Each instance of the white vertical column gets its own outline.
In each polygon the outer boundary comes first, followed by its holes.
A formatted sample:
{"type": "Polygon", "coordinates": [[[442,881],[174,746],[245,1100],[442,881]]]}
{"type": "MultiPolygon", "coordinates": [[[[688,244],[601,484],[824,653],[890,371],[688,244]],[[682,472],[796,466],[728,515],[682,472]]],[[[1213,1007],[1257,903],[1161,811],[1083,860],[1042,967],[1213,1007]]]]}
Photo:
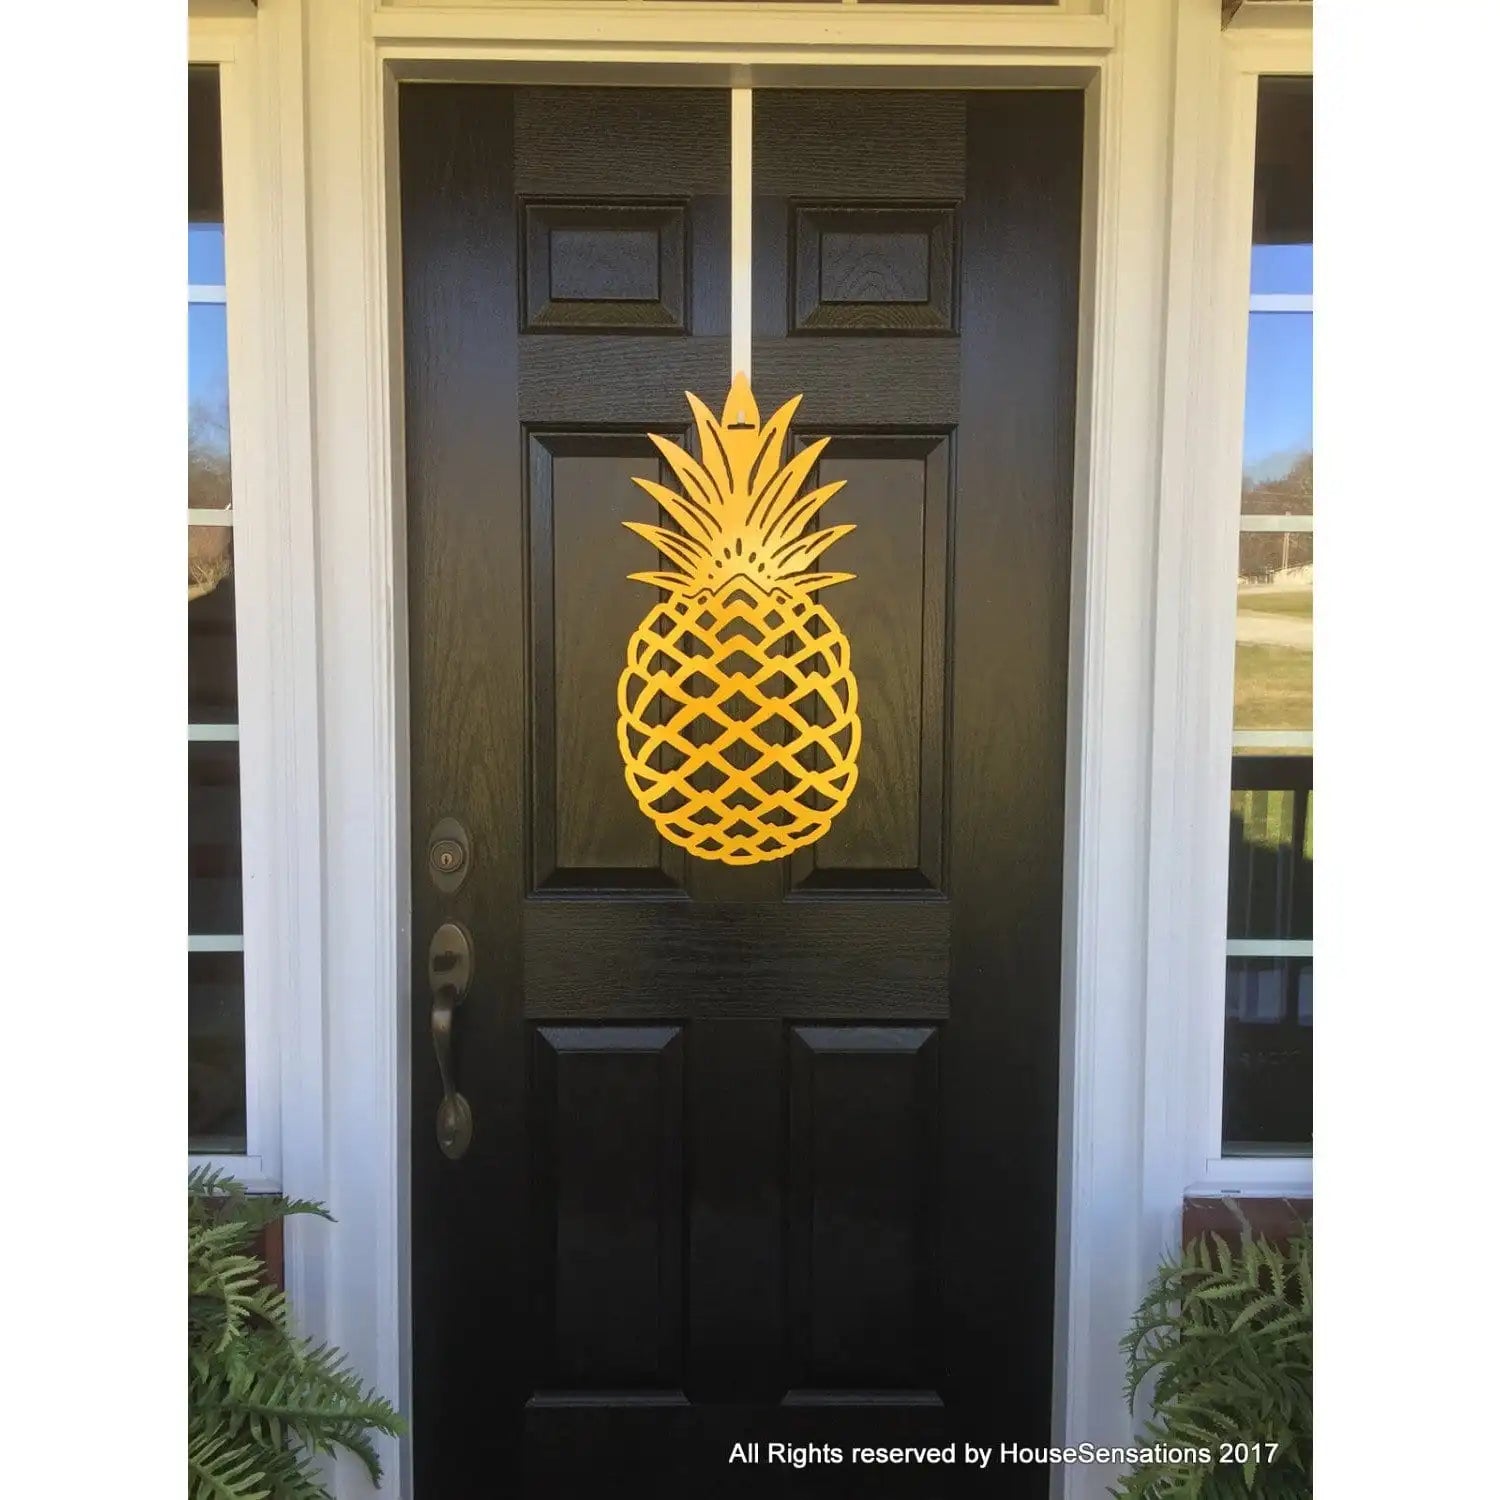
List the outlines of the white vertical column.
{"type": "MultiPolygon", "coordinates": [[[[323,929],[321,1088],[316,1104],[325,1143],[326,1197],[340,1232],[315,1236],[318,1260],[307,1265],[325,1309],[314,1332],[342,1347],[350,1365],[405,1411],[411,1411],[408,1114],[410,996],[405,618],[401,439],[393,418],[389,287],[400,287],[386,206],[394,202],[396,84],[379,62],[371,28],[377,9],[363,0],[304,2],[306,150],[317,537],[317,583],[323,858],[321,907],[306,918],[323,929]]],[[[376,1442],[388,1480],[378,1499],[413,1494],[410,1438],[376,1442]]],[[[359,1460],[347,1455],[328,1466],[337,1500],[378,1500],[359,1460]]],[[[286,5],[262,1],[258,26],[286,5]]],[[[298,1121],[315,1105],[298,1098],[298,1121]]]]}
{"type": "Polygon", "coordinates": [[[752,89],[736,86],[731,91],[731,374],[743,373],[748,380],[751,376],[752,274],[752,89]]]}

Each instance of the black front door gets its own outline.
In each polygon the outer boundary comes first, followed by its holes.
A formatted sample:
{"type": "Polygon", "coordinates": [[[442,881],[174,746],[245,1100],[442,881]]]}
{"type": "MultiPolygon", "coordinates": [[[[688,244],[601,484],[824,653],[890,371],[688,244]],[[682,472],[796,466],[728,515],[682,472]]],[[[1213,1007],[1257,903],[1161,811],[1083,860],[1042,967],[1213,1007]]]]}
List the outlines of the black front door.
{"type": "MultiPolygon", "coordinates": [[[[626,576],[658,564],[622,521],[668,523],[630,478],[675,482],[645,434],[692,445],[685,390],[718,412],[729,383],[729,96],[724,92],[407,85],[400,98],[413,850],[411,1173],[415,1458],[419,1497],[709,1494],[934,1496],[967,1486],[956,1471],[860,1464],[857,1445],[1044,1443],[1052,1379],[1064,765],[1082,106],[1073,92],[756,92],[753,385],[763,415],[801,391],[792,445],[831,434],[815,482],[847,481],[818,524],[857,523],[825,562],[857,577],[819,596],[848,636],[863,728],[857,787],[825,836],[788,858],[742,866],[698,858],[659,834],[626,787],[615,690],[631,635],[662,594],[626,576]],[[450,920],[472,936],[474,978],[453,1013],[453,1083],[472,1109],[472,1143],[458,1160],[439,1150],[429,939],[450,920]],[[442,819],[457,820],[464,860],[431,842],[442,819]],[[772,1443],[819,1445],[802,1467],[772,1443]]],[[[967,1476],[993,1494],[1042,1494],[1043,1470],[967,1476]]]]}

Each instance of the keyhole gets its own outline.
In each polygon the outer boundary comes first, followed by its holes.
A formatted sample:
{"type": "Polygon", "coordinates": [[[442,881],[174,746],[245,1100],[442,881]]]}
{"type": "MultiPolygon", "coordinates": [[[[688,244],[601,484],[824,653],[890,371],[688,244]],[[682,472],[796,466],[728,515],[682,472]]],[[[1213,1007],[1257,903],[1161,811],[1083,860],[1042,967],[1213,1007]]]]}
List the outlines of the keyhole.
{"type": "Polygon", "coordinates": [[[431,846],[429,856],[431,869],[436,876],[459,876],[465,867],[467,858],[465,848],[456,838],[445,837],[435,841],[431,846]]]}

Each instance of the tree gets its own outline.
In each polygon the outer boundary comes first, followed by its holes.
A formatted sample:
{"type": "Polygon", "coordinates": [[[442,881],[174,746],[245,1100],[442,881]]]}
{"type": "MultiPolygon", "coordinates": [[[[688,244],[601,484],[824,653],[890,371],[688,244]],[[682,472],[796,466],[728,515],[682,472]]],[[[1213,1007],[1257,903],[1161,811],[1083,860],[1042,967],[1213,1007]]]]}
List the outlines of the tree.
{"type": "MultiPolygon", "coordinates": [[[[1308,532],[1242,532],[1240,540],[1239,576],[1245,582],[1267,582],[1290,568],[1310,566],[1313,559],[1312,534],[1308,532]]],[[[1283,475],[1256,483],[1246,483],[1242,490],[1242,514],[1308,516],[1313,514],[1313,453],[1307,452],[1299,455],[1283,475]]]]}
{"type": "MultiPolygon", "coordinates": [[[[227,423],[221,414],[205,404],[194,402],[189,411],[188,508],[220,510],[229,508],[231,498],[229,449],[227,423]]],[[[230,527],[202,526],[189,527],[188,602],[206,596],[224,580],[232,571],[232,531],[230,527]]]]}

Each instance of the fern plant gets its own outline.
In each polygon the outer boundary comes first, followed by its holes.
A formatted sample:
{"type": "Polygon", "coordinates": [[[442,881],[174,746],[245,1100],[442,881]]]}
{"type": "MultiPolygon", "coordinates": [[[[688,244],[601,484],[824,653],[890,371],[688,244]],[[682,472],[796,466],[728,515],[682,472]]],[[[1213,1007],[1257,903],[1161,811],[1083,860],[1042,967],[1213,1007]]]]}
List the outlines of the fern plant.
{"type": "Polygon", "coordinates": [[[1237,1247],[1216,1234],[1197,1237],[1180,1257],[1165,1262],[1159,1269],[1121,1345],[1128,1367],[1126,1395],[1133,1412],[1144,1385],[1153,1377],[1152,1416],[1144,1428],[1150,1455],[1113,1492],[1123,1500],[1295,1500],[1312,1496],[1312,1239],[1310,1226],[1300,1225],[1284,1250],[1254,1234],[1236,1206],[1242,1233],[1237,1247]]]}
{"type": "Polygon", "coordinates": [[[381,1469],[370,1435],[372,1429],[394,1435],[403,1429],[396,1411],[348,1370],[337,1350],[299,1338],[290,1328],[286,1296],[268,1282],[265,1265],[254,1252],[254,1237],[265,1225],[299,1213],[331,1218],[321,1205],[302,1200],[252,1196],[233,1178],[206,1167],[193,1171],[188,1181],[188,1469],[191,1500],[326,1500],[327,1492],[316,1475],[314,1456],[343,1448],[359,1456],[377,1483],[381,1469]]]}

